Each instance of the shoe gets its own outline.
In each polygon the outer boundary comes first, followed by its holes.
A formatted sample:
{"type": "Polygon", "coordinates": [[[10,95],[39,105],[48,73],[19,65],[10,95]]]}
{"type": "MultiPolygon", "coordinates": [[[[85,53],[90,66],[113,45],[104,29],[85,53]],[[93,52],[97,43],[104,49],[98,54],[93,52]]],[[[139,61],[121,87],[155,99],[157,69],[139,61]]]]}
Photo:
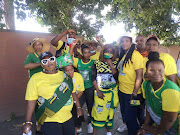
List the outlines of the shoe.
{"type": "Polygon", "coordinates": [[[107,132],[106,135],[112,135],[111,132],[107,132]]]}
{"type": "Polygon", "coordinates": [[[80,129],[77,129],[77,133],[81,133],[82,132],[82,128],[78,128],[80,129]]]}
{"type": "Polygon", "coordinates": [[[91,123],[89,123],[88,126],[88,131],[86,132],[90,133],[93,133],[93,128],[91,123]]]}
{"type": "Polygon", "coordinates": [[[119,132],[125,132],[123,131],[127,130],[127,128],[126,124],[123,123],[117,130],[119,132]]]}

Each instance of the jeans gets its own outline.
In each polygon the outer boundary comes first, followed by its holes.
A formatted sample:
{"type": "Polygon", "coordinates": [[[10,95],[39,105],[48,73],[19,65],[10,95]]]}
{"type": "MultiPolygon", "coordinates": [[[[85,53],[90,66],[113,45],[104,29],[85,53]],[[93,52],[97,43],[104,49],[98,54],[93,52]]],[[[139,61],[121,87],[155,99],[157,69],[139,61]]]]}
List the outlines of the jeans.
{"type": "MultiPolygon", "coordinates": [[[[128,135],[136,135],[140,127],[140,125],[138,121],[138,114],[140,114],[143,120],[144,116],[143,112],[140,113],[139,110],[140,109],[139,106],[131,106],[130,104],[131,94],[127,94],[123,93],[120,91],[118,91],[119,100],[120,104],[120,109],[122,116],[123,122],[126,123],[128,130],[128,135]]],[[[140,100],[140,94],[137,95],[140,100]]]]}
{"type": "MultiPolygon", "coordinates": [[[[171,128],[163,133],[162,135],[176,135],[176,131],[177,132],[175,128],[171,127],[173,128],[171,128]]],[[[145,135],[154,135],[152,134],[146,133],[145,135]]]]}
{"type": "Polygon", "coordinates": [[[44,123],[41,127],[42,131],[44,135],[75,135],[75,130],[73,118],[72,118],[67,121],[63,123],[53,122],[44,122],[44,123]]]}
{"type": "Polygon", "coordinates": [[[91,114],[92,108],[94,104],[94,92],[95,88],[93,87],[86,89],[85,90],[83,93],[83,94],[79,99],[81,106],[82,107],[86,101],[88,111],[90,115],[89,119],[88,120],[89,123],[91,123],[91,114]]]}

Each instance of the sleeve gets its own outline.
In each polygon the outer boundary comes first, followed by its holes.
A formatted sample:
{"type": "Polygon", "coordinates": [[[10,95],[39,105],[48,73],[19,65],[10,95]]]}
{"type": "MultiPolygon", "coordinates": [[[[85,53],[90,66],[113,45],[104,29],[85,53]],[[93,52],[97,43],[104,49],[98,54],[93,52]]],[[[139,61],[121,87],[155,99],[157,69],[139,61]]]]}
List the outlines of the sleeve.
{"type": "Polygon", "coordinates": [[[74,57],[73,56],[74,63],[74,67],[77,68],[78,62],[79,59],[74,57]]]}
{"type": "Polygon", "coordinates": [[[27,63],[32,63],[31,56],[32,55],[28,54],[25,61],[24,60],[24,65],[29,64],[27,63]]]}
{"type": "Polygon", "coordinates": [[[143,58],[141,54],[139,52],[135,52],[134,54],[133,52],[133,59],[132,57],[133,61],[133,65],[135,71],[136,70],[143,68],[143,58]]]}
{"type": "Polygon", "coordinates": [[[58,42],[58,46],[54,48],[57,50],[58,50],[62,47],[64,42],[60,40],[58,42]]]}
{"type": "Polygon", "coordinates": [[[29,81],[27,85],[27,87],[26,91],[25,100],[37,100],[38,99],[38,95],[36,81],[35,81],[33,76],[32,76],[29,81]]]}
{"type": "Polygon", "coordinates": [[[91,74],[91,80],[92,82],[96,80],[97,74],[96,64],[95,63],[92,65],[91,74]]]}
{"type": "Polygon", "coordinates": [[[178,112],[180,107],[180,92],[176,90],[170,89],[166,89],[168,90],[164,90],[161,94],[162,102],[162,109],[163,111],[174,112],[178,112]]]}
{"type": "Polygon", "coordinates": [[[173,57],[168,54],[167,55],[164,62],[165,66],[165,75],[168,76],[173,74],[177,74],[177,69],[175,61],[173,57]]]}

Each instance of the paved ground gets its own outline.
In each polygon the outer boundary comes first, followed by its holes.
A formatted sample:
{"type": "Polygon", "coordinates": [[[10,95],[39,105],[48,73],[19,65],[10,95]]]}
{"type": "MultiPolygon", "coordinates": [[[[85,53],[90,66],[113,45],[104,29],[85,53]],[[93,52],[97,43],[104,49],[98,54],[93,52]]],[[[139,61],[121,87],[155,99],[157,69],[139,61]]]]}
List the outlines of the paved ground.
{"type": "MultiPolygon", "coordinates": [[[[22,124],[24,121],[24,116],[20,117],[18,117],[13,120],[0,123],[0,135],[22,135],[22,124]]],[[[127,135],[127,131],[126,131],[122,133],[116,132],[116,130],[122,122],[121,115],[119,111],[119,106],[118,108],[115,112],[114,123],[114,127],[112,131],[111,130],[112,134],[113,135],[127,135]]],[[[87,122],[84,122],[82,126],[84,135],[90,135],[92,134],[87,134],[87,122]]],[[[106,130],[104,129],[100,130],[98,130],[97,135],[106,135],[106,130]]],[[[85,108],[86,108],[84,105],[83,110],[84,108],[85,118],[87,118],[86,116],[86,112],[87,112],[85,108]]],[[[33,135],[35,135],[35,128],[33,125],[33,135]]]]}

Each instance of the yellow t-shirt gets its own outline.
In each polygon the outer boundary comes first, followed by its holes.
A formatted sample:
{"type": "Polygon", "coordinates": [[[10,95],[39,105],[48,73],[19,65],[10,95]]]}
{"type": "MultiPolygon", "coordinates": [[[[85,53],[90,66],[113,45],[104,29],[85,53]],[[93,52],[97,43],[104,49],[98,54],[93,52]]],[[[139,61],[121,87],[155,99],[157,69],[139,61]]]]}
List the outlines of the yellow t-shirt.
{"type": "MultiPolygon", "coordinates": [[[[32,76],[29,81],[27,86],[25,100],[37,100],[39,96],[41,96],[46,99],[47,99],[51,98],[55,91],[57,87],[61,84],[64,79],[64,74],[62,71],[58,71],[58,73],[54,74],[46,74],[42,72],[37,73],[32,76]]],[[[51,117],[47,117],[45,120],[45,122],[54,122],[63,123],[70,119],[72,116],[71,112],[73,105],[73,100],[71,96],[70,98],[66,104],[54,115],[50,118],[51,117]]],[[[76,89],[73,89],[73,93],[76,92],[76,89]]]]}
{"type": "MultiPolygon", "coordinates": [[[[143,59],[142,55],[137,51],[135,49],[132,55],[132,59],[131,57],[132,62],[129,60],[125,68],[125,64],[122,69],[122,65],[125,58],[125,56],[122,58],[118,66],[119,74],[118,78],[119,82],[119,90],[124,93],[127,94],[132,94],[134,88],[136,76],[136,74],[135,70],[137,70],[143,68],[143,59]]],[[[139,89],[138,92],[139,95],[141,93],[141,89],[139,89]]]]}
{"type": "Polygon", "coordinates": [[[83,92],[85,89],[84,85],[83,81],[84,83],[82,75],[80,73],[74,72],[73,77],[73,86],[75,90],[76,88],[76,93],[83,92]]]}
{"type": "MultiPolygon", "coordinates": [[[[64,42],[60,40],[58,42],[58,46],[53,48],[56,48],[54,49],[58,50],[62,47],[64,42]]],[[[68,50],[69,53],[69,46],[66,45],[66,46],[68,50]]]]}
{"type": "Polygon", "coordinates": [[[78,52],[82,55],[81,49],[77,48],[77,52],[78,52]]]}
{"type": "Polygon", "coordinates": [[[96,54],[91,56],[90,57],[91,60],[99,60],[100,52],[96,52],[96,54]]]}
{"type": "MultiPolygon", "coordinates": [[[[165,68],[165,76],[174,75],[172,74],[177,74],[177,70],[176,65],[174,58],[170,55],[166,53],[159,53],[160,58],[159,56],[159,58],[164,62],[165,68]]],[[[144,57],[144,59],[143,64],[144,62],[143,74],[143,76],[146,71],[146,62],[148,61],[148,57],[144,57]]]]}
{"type": "Polygon", "coordinates": [[[73,57],[74,65],[75,68],[77,68],[78,62],[78,58],[73,57]]]}

